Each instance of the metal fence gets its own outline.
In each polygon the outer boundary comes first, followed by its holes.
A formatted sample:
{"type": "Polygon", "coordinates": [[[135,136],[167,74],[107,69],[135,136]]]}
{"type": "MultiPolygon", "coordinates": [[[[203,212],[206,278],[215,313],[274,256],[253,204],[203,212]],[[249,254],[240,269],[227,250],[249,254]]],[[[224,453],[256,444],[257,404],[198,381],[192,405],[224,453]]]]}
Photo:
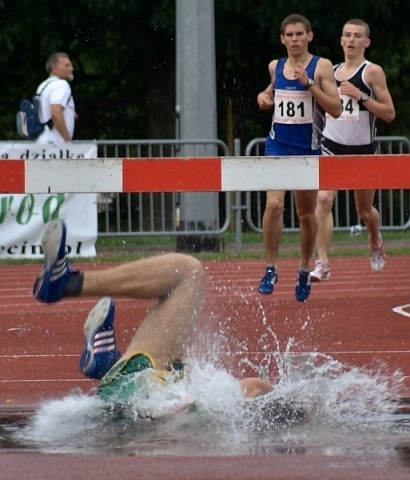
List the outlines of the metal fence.
{"type": "MultiPolygon", "coordinates": [[[[380,213],[381,229],[388,230],[402,230],[410,227],[410,190],[377,190],[375,198],[375,205],[380,213]]],[[[350,230],[351,227],[360,223],[355,210],[353,191],[339,191],[335,198],[333,209],[334,221],[334,231],[350,230]]],[[[240,208],[246,212],[246,224],[253,231],[262,233],[262,219],[265,206],[266,192],[246,192],[244,205],[240,208]]],[[[376,137],[377,153],[390,154],[401,154],[410,152],[410,140],[404,136],[384,137],[376,137]]],[[[287,192],[285,199],[285,210],[283,219],[284,231],[291,232],[298,229],[294,198],[291,192],[287,192]]],[[[245,156],[259,156],[264,154],[265,138],[255,138],[247,145],[245,151],[245,156]]]]}
{"type": "MultiPolygon", "coordinates": [[[[180,193],[126,193],[100,194],[98,202],[98,236],[150,236],[173,235],[177,236],[190,235],[219,235],[228,229],[231,221],[231,205],[229,193],[220,193],[220,201],[219,228],[209,229],[199,218],[193,228],[185,229],[180,220],[180,193]]],[[[225,143],[216,139],[204,140],[117,140],[97,141],[98,149],[98,157],[103,158],[117,158],[154,157],[163,158],[180,156],[181,152],[189,149],[189,156],[215,156],[216,151],[218,156],[227,156],[231,153],[225,143]]]]}
{"type": "MultiPolygon", "coordinates": [[[[98,227],[100,236],[119,235],[123,236],[184,235],[218,235],[228,230],[234,225],[236,233],[236,249],[240,252],[242,232],[246,229],[257,232],[263,232],[261,228],[266,196],[266,192],[250,192],[220,193],[219,229],[207,230],[199,221],[194,229],[184,230],[179,221],[180,193],[128,193],[102,194],[99,198],[98,227]],[[234,219],[231,212],[235,213],[234,219]]],[[[213,139],[205,140],[117,140],[97,141],[99,157],[107,158],[112,157],[122,158],[127,157],[170,157],[179,156],[184,149],[189,148],[190,156],[216,156],[226,156],[231,155],[227,146],[223,141],[213,139]]],[[[382,191],[376,192],[375,205],[380,212],[381,229],[400,230],[410,228],[410,190],[394,190],[382,191]]],[[[333,210],[336,231],[348,230],[359,223],[354,206],[353,191],[340,191],[335,198],[333,210]]],[[[410,152],[410,140],[405,137],[376,137],[378,153],[399,154],[410,152]]],[[[297,219],[293,195],[289,191],[285,198],[284,231],[290,232],[298,229],[297,219]]],[[[262,156],[264,151],[265,138],[255,138],[245,148],[245,156],[262,156]]],[[[234,155],[239,156],[241,150],[239,140],[235,140],[234,155]]]]}

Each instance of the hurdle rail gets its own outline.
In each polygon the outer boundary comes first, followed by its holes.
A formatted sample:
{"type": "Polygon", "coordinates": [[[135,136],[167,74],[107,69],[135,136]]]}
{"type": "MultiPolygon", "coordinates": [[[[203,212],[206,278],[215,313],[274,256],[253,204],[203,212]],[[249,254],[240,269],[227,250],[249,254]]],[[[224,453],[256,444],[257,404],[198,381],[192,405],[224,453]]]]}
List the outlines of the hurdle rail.
{"type": "Polygon", "coordinates": [[[23,160],[17,159],[1,160],[0,165],[0,193],[68,193],[185,192],[232,192],[237,191],[298,190],[391,189],[410,189],[410,154],[405,154],[375,155],[282,157],[230,157],[176,157],[69,159],[23,160]]]}

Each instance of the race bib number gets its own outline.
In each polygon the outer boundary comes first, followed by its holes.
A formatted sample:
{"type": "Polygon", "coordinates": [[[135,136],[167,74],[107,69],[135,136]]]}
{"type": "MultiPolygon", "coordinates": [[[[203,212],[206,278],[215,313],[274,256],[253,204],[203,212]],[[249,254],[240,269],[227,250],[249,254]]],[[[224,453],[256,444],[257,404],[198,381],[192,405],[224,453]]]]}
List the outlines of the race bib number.
{"type": "Polygon", "coordinates": [[[349,96],[340,94],[340,88],[339,93],[342,106],[342,113],[338,120],[359,121],[359,115],[360,107],[357,100],[352,98],[349,96]]]}
{"type": "Polygon", "coordinates": [[[285,124],[308,124],[313,122],[312,107],[312,95],[307,91],[281,90],[275,90],[275,122],[285,124]]]}

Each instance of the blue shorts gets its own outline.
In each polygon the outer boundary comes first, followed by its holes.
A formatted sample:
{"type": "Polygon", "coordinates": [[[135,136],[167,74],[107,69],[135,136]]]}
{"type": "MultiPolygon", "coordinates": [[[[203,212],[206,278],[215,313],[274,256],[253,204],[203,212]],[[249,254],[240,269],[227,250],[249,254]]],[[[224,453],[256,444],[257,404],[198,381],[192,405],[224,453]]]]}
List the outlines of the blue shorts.
{"type": "Polygon", "coordinates": [[[295,156],[318,155],[322,155],[322,149],[320,148],[315,150],[305,149],[298,147],[298,146],[282,144],[268,136],[265,143],[265,156],[295,156]]]}

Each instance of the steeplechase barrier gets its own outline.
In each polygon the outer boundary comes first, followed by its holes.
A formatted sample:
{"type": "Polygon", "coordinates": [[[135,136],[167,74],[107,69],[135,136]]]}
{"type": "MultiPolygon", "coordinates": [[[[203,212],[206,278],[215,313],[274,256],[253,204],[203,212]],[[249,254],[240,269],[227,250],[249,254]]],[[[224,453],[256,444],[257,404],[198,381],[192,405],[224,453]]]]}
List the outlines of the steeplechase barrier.
{"type": "Polygon", "coordinates": [[[376,189],[410,189],[410,154],[392,154],[390,155],[377,155],[282,157],[237,157],[168,157],[69,159],[25,160],[15,159],[1,160],[0,165],[0,193],[85,193],[176,192],[218,192],[282,190],[319,190],[376,189]]]}

